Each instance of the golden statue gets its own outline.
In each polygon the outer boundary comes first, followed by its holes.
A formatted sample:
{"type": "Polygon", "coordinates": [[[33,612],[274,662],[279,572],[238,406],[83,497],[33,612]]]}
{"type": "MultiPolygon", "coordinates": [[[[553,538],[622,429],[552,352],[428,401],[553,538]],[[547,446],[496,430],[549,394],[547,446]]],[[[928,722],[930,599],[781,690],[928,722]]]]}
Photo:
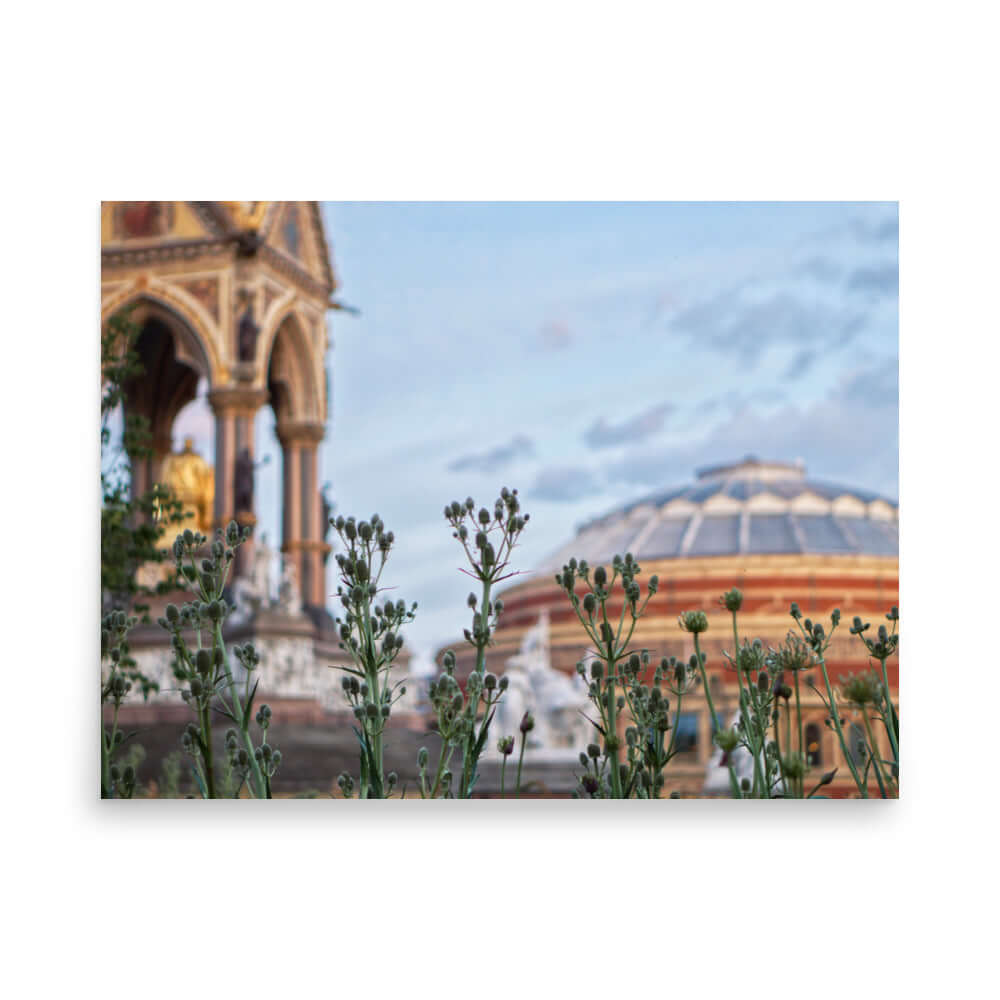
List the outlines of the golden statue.
{"type": "Polygon", "coordinates": [[[187,437],[182,452],[172,453],[165,458],[161,474],[161,482],[169,487],[175,497],[182,503],[184,514],[192,513],[194,518],[188,518],[180,527],[186,527],[210,536],[212,527],[214,500],[214,470],[203,458],[194,451],[192,438],[187,437]]]}

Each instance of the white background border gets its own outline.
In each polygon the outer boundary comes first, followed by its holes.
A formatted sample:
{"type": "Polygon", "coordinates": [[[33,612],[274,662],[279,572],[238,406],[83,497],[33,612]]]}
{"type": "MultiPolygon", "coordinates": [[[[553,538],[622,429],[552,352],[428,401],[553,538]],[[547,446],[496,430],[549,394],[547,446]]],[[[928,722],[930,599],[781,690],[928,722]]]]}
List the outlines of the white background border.
{"type": "Polygon", "coordinates": [[[218,992],[425,993],[508,998],[550,993],[595,996],[640,989],[765,997],[871,995],[891,989],[980,993],[995,926],[996,834],[985,813],[994,793],[996,528],[997,270],[996,33],[983,3],[906,4],[859,4],[413,4],[371,11],[295,3],[21,8],[8,21],[6,164],[10,170],[5,235],[6,464],[4,621],[8,642],[3,712],[7,982],[16,997],[96,989],[153,997],[218,992]],[[149,196],[356,199],[882,199],[900,201],[903,800],[898,804],[676,803],[626,808],[575,804],[384,805],[100,803],[94,798],[97,538],[98,200],[149,196]]]}

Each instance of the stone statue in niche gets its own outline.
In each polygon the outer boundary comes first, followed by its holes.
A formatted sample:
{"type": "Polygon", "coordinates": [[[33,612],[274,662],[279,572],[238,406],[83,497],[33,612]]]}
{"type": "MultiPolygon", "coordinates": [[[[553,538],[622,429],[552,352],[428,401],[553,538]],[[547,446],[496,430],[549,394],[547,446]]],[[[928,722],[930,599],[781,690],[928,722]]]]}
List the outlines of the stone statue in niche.
{"type": "Polygon", "coordinates": [[[254,474],[254,465],[252,457],[248,448],[244,447],[236,458],[234,474],[234,500],[236,513],[253,513],[254,474]]]}
{"type": "MultiPolygon", "coordinates": [[[[713,745],[713,752],[706,767],[706,776],[702,791],[706,794],[728,795],[730,790],[728,763],[732,763],[738,782],[745,778],[752,781],[754,768],[753,763],[753,755],[745,747],[740,746],[727,755],[721,748],[713,745]]],[[[735,712],[730,719],[730,728],[738,726],[741,713],[735,712]]]]}
{"type": "Polygon", "coordinates": [[[256,357],[256,348],[259,331],[259,326],[254,322],[252,305],[248,304],[246,309],[239,321],[237,335],[238,360],[242,363],[252,363],[256,357]]]}
{"type": "Polygon", "coordinates": [[[278,595],[275,607],[286,614],[293,616],[299,616],[302,612],[302,606],[301,593],[299,588],[297,570],[294,563],[286,557],[283,561],[281,577],[278,588],[278,595]]]}
{"type": "Polygon", "coordinates": [[[231,624],[244,624],[254,619],[259,612],[267,609],[275,603],[272,597],[271,573],[276,554],[268,544],[266,534],[262,534],[260,539],[254,545],[252,565],[247,576],[237,576],[233,583],[233,600],[237,609],[230,620],[231,624]]]}
{"type": "Polygon", "coordinates": [[[549,651],[549,622],[547,612],[543,611],[536,626],[526,632],[519,653],[506,660],[504,670],[509,686],[498,707],[495,723],[498,736],[517,735],[521,719],[525,711],[530,711],[535,719],[535,727],[528,737],[528,748],[578,750],[585,748],[592,728],[580,712],[589,704],[585,684],[574,675],[569,676],[551,667],[549,651]]]}

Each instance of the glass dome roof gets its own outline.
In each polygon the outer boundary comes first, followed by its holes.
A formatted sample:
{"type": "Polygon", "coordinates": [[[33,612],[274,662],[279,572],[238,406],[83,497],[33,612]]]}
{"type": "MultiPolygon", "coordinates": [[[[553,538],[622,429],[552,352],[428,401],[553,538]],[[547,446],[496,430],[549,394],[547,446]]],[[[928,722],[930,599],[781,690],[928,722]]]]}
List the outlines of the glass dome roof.
{"type": "Polygon", "coordinates": [[[551,556],[541,569],[559,569],[571,556],[596,564],[609,562],[615,554],[630,552],[639,560],[748,554],[865,554],[898,558],[898,503],[865,490],[807,479],[803,465],[762,461],[750,455],[741,462],[697,470],[695,483],[647,496],[582,526],[573,540],[551,556]]]}

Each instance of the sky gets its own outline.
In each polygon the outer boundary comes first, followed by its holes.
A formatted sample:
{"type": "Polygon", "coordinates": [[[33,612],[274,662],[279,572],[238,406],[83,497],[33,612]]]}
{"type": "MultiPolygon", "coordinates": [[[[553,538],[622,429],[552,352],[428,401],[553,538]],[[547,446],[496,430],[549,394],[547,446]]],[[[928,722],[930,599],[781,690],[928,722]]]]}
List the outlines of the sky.
{"type": "MultiPolygon", "coordinates": [[[[443,517],[444,504],[470,496],[489,508],[502,486],[517,489],[530,518],[512,567],[527,572],[570,539],[581,523],[638,497],[693,480],[696,468],[753,454],[767,460],[804,461],[809,476],[898,496],[898,215],[896,203],[324,203],[323,213],[341,300],[361,313],[330,312],[332,407],[319,462],[337,513],[364,518],[377,511],[397,539],[384,579],[395,597],[420,605],[405,634],[420,670],[433,650],[461,639],[470,580],[461,573],[462,553],[443,517]]],[[[259,531],[278,541],[281,460],[269,407],[258,415],[258,453],[267,460],[256,472],[259,531]]],[[[175,423],[175,445],[191,433],[201,453],[212,461],[210,420],[203,387],[175,423]]],[[[328,593],[336,592],[336,563],[329,560],[328,593]]]]}

